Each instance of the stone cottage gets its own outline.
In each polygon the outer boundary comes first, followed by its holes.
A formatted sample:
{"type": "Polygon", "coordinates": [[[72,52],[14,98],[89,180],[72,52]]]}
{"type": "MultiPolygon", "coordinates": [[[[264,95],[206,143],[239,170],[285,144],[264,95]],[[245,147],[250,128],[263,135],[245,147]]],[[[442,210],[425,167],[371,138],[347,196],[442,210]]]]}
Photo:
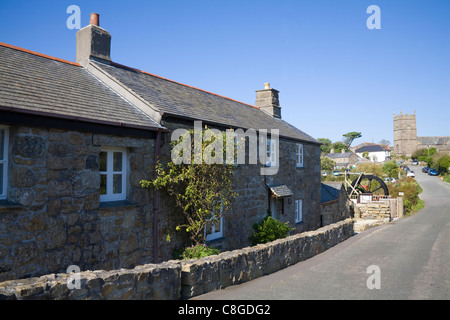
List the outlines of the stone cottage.
{"type": "Polygon", "coordinates": [[[334,149],[331,153],[328,153],[324,155],[326,157],[331,159],[336,162],[335,163],[335,169],[351,169],[355,168],[359,160],[359,157],[353,152],[352,151],[346,152],[343,150],[339,153],[334,153],[334,149]]]}
{"type": "Polygon", "coordinates": [[[65,270],[69,265],[76,264],[82,269],[127,267],[152,259],[152,213],[151,194],[140,188],[139,181],[143,177],[150,178],[155,162],[155,140],[165,129],[150,116],[112,90],[77,63],[65,61],[4,44],[0,44],[0,179],[0,280],[38,275],[65,270]]]}
{"type": "Polygon", "coordinates": [[[170,202],[159,192],[140,188],[139,180],[153,178],[155,161],[158,157],[164,162],[170,159],[171,131],[180,128],[192,128],[195,120],[219,130],[234,129],[264,131],[278,130],[279,136],[269,135],[263,148],[267,155],[266,161],[249,164],[249,136],[246,145],[246,162],[236,166],[235,190],[239,194],[231,211],[219,224],[207,232],[208,241],[225,250],[248,246],[253,224],[263,219],[268,213],[280,220],[290,222],[296,233],[320,227],[320,142],[283,120],[277,91],[268,84],[257,92],[254,106],[112,62],[110,52],[111,35],[99,25],[97,15],[93,14],[89,25],[77,32],[76,62],[70,62],[0,43],[0,281],[63,271],[70,265],[78,265],[82,270],[128,268],[141,264],[171,259],[173,250],[182,245],[182,239],[173,233],[177,217],[173,216],[170,202]],[[262,176],[261,168],[276,167],[276,174],[262,176]]]}

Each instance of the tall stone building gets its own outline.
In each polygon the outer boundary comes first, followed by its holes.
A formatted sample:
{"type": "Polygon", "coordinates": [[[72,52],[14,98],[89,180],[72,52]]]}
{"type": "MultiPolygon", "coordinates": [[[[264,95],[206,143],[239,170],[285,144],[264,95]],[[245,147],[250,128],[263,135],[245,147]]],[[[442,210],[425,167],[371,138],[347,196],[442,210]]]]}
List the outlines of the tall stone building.
{"type": "Polygon", "coordinates": [[[443,151],[450,152],[450,136],[429,136],[419,137],[417,136],[416,113],[412,114],[403,114],[401,111],[399,115],[394,115],[394,153],[398,155],[403,155],[410,156],[418,149],[426,149],[435,148],[439,151],[443,151]]]}
{"type": "Polygon", "coordinates": [[[401,111],[399,116],[394,114],[394,153],[398,155],[402,155],[411,156],[417,148],[418,143],[417,138],[416,113],[412,114],[403,114],[401,111]]]}

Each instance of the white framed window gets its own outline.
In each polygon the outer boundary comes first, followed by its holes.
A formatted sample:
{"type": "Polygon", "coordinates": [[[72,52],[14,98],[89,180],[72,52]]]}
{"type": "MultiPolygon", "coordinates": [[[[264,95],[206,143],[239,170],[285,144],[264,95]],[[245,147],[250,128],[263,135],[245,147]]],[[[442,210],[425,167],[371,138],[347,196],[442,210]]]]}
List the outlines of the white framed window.
{"type": "Polygon", "coordinates": [[[276,167],[277,165],[278,156],[277,155],[277,141],[269,138],[267,139],[266,148],[266,166],[269,167],[276,167]]]}
{"type": "Polygon", "coordinates": [[[295,203],[295,222],[298,223],[303,221],[302,212],[302,200],[296,200],[295,203]]]}
{"type": "Polygon", "coordinates": [[[0,200],[5,200],[7,196],[7,190],[8,170],[8,148],[9,134],[9,130],[7,126],[0,126],[0,200]]]}
{"type": "MultiPolygon", "coordinates": [[[[218,239],[223,237],[223,218],[222,216],[219,220],[214,222],[210,220],[208,224],[205,227],[205,231],[204,229],[206,241],[210,241],[218,239]]],[[[222,214],[223,207],[222,209],[222,206],[220,210],[222,214]]],[[[213,212],[213,219],[214,217],[214,210],[213,212]]]]}
{"type": "Polygon", "coordinates": [[[296,144],[296,158],[297,162],[296,163],[296,167],[303,167],[304,165],[303,157],[304,151],[303,144],[296,144]]]}
{"type": "Polygon", "coordinates": [[[102,148],[100,155],[100,202],[126,200],[127,162],[127,153],[125,148],[102,148]]]}

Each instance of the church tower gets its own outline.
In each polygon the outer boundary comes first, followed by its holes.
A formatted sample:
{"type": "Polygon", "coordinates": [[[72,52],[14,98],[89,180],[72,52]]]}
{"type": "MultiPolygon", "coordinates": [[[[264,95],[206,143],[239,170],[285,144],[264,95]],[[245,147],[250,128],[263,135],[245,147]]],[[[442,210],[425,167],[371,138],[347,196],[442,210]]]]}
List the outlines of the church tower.
{"type": "Polygon", "coordinates": [[[401,111],[399,116],[394,114],[394,118],[393,122],[394,126],[394,153],[398,155],[402,155],[411,156],[415,152],[418,147],[417,131],[416,122],[416,112],[413,114],[403,114],[401,111]]]}

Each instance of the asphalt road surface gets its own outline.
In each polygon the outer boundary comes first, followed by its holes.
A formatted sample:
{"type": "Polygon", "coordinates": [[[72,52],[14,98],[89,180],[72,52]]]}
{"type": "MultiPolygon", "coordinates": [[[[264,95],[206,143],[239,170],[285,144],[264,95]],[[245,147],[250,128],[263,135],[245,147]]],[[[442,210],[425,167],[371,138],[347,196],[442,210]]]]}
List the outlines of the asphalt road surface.
{"type": "Polygon", "coordinates": [[[307,299],[402,299],[437,299],[446,300],[450,298],[450,184],[440,181],[439,177],[427,175],[421,172],[421,167],[413,167],[418,181],[424,190],[420,196],[425,202],[425,208],[410,216],[396,220],[384,225],[367,230],[334,247],[319,255],[273,274],[259,278],[249,282],[199,296],[193,299],[224,300],[284,300],[307,299]]]}

